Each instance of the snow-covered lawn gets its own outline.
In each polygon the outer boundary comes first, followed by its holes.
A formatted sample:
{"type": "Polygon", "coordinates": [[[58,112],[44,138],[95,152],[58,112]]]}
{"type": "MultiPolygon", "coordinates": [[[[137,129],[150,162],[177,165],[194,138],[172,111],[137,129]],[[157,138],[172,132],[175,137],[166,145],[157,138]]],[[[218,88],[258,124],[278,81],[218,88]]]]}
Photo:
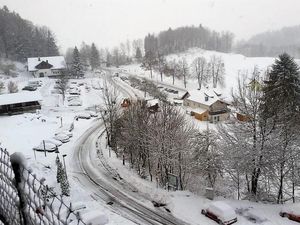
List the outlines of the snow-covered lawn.
{"type": "MultiPolygon", "coordinates": [[[[212,55],[220,56],[223,58],[225,66],[225,72],[224,79],[225,77],[224,87],[222,88],[224,96],[230,96],[232,89],[237,86],[237,79],[239,75],[247,71],[250,75],[256,65],[263,73],[272,63],[273,65],[275,58],[265,57],[246,57],[242,55],[238,54],[230,53],[223,53],[212,51],[208,51],[200,49],[195,48],[189,50],[186,52],[167,56],[167,60],[177,59],[177,60],[184,58],[190,66],[194,59],[198,57],[204,57],[208,62],[212,55]]],[[[133,74],[150,79],[150,71],[144,71],[140,66],[140,64],[132,64],[134,65],[122,66],[120,70],[121,70],[125,73],[133,74]]],[[[190,78],[187,82],[187,90],[194,90],[198,88],[198,84],[196,78],[190,78]]],[[[183,80],[176,79],[175,80],[175,86],[180,88],[184,88],[183,80]]],[[[172,85],[172,77],[168,77],[164,76],[162,81],[167,84],[172,85]]],[[[160,74],[155,72],[152,79],[155,81],[160,82],[160,74]]]]}

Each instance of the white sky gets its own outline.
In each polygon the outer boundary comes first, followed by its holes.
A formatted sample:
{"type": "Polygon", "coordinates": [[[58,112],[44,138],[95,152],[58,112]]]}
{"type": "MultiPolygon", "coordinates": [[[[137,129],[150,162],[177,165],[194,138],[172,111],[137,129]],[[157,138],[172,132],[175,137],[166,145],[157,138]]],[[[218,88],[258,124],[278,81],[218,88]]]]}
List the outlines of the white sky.
{"type": "Polygon", "coordinates": [[[300,25],[300,0],[0,0],[0,6],[7,5],[10,10],[14,10],[24,18],[30,20],[36,24],[48,26],[56,35],[58,43],[62,50],[75,45],[80,45],[82,41],[89,43],[94,42],[100,47],[111,47],[129,39],[142,38],[149,32],[155,32],[156,33],[169,27],[173,28],[185,25],[203,25],[219,31],[225,30],[229,30],[235,33],[237,39],[248,38],[252,35],[262,31],[278,29],[284,26],[300,25]]]}

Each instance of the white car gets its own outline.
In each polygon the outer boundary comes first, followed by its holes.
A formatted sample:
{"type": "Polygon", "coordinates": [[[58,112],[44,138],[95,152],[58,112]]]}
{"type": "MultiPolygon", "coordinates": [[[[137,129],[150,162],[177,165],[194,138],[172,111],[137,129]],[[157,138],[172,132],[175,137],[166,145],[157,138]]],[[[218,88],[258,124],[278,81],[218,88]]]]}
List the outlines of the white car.
{"type": "Polygon", "coordinates": [[[62,143],[66,143],[70,141],[70,137],[68,135],[61,133],[58,134],[53,137],[53,138],[62,142],[62,143]]]}
{"type": "Polygon", "coordinates": [[[88,111],[87,113],[89,113],[91,117],[98,117],[98,114],[96,112],[92,111],[88,111]]]}
{"type": "Polygon", "coordinates": [[[224,202],[220,201],[216,201],[216,202],[209,203],[211,204],[207,207],[208,208],[202,209],[201,213],[206,216],[213,220],[222,225],[229,225],[234,223],[237,222],[237,216],[233,208],[224,202]]]}
{"type": "Polygon", "coordinates": [[[58,132],[54,135],[56,136],[61,134],[66,135],[70,138],[73,137],[73,134],[70,132],[66,130],[62,130],[58,132]]]}
{"type": "Polygon", "coordinates": [[[82,100],[78,98],[74,98],[76,99],[73,99],[68,102],[68,106],[82,106],[82,100]]]}
{"type": "Polygon", "coordinates": [[[52,143],[56,145],[58,147],[62,145],[63,143],[61,141],[54,139],[50,138],[52,139],[44,140],[44,141],[48,143],[52,143]]]}
{"type": "Polygon", "coordinates": [[[83,119],[90,119],[91,117],[90,113],[86,112],[81,112],[82,113],[78,113],[76,116],[76,118],[83,119]]]}
{"type": "Polygon", "coordinates": [[[42,141],[39,145],[33,148],[33,150],[38,151],[42,151],[53,152],[57,150],[58,149],[56,145],[53,143],[48,142],[44,141],[42,141]]]}

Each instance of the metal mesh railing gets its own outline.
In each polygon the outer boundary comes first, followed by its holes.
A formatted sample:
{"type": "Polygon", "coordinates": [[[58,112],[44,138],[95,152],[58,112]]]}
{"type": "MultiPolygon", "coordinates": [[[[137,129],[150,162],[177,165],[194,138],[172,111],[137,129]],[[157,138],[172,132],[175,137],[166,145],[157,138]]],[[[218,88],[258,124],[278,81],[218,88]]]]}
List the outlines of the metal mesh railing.
{"type": "Polygon", "coordinates": [[[45,183],[45,179],[38,179],[35,174],[34,175],[30,169],[27,169],[21,155],[16,153],[11,156],[9,154],[5,149],[0,148],[0,221],[5,225],[68,225],[66,224],[75,225],[88,225],[81,218],[80,213],[73,210],[71,203],[67,204],[63,201],[63,198],[52,191],[45,183]]]}

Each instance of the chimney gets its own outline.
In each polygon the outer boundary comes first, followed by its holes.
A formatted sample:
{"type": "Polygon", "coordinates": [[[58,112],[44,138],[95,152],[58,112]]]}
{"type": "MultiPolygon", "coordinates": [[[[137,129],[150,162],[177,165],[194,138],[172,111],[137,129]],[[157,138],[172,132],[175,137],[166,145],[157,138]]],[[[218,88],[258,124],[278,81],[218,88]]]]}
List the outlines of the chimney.
{"type": "Polygon", "coordinates": [[[48,60],[46,60],[46,63],[48,63],[48,60]]]}
{"type": "Polygon", "coordinates": [[[208,101],[208,98],[210,97],[206,96],[205,97],[205,101],[208,101]]]}
{"type": "Polygon", "coordinates": [[[39,62],[41,60],[39,56],[38,59],[39,62]]]}

